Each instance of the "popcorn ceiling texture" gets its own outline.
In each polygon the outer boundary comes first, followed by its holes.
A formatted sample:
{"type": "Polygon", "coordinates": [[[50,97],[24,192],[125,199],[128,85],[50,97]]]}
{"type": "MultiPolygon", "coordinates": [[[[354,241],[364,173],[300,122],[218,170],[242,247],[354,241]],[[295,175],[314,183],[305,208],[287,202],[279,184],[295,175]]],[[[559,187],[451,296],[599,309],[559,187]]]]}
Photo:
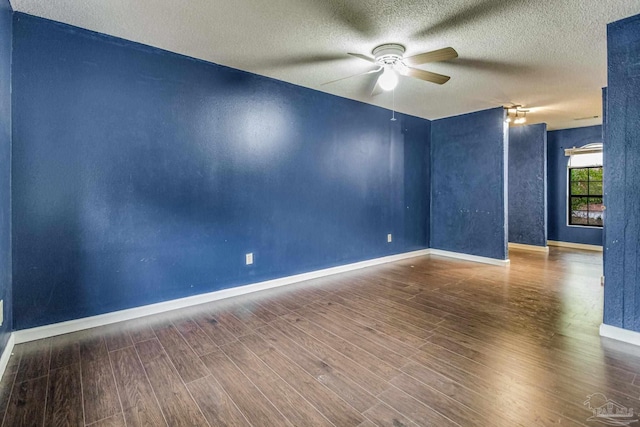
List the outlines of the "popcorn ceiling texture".
{"type": "Polygon", "coordinates": [[[280,0],[266,2],[262,0],[195,0],[191,1],[159,0],[152,2],[117,0],[11,0],[15,10],[115,36],[330,93],[390,108],[391,94],[369,97],[374,77],[366,75],[324,87],[321,83],[367,70],[367,62],[346,56],[347,51],[368,54],[380,43],[396,42],[407,46],[407,56],[448,46],[458,49],[461,58],[447,63],[423,65],[424,69],[452,76],[451,82],[441,86],[404,78],[396,91],[396,107],[399,111],[429,119],[436,119],[512,103],[536,107],[529,117],[529,123],[547,122],[550,130],[599,124],[602,119],[574,120],[602,114],[600,90],[606,83],[606,24],[640,12],[640,1],[529,0],[454,0],[446,2],[431,0],[386,1],[376,0],[280,0]]]}

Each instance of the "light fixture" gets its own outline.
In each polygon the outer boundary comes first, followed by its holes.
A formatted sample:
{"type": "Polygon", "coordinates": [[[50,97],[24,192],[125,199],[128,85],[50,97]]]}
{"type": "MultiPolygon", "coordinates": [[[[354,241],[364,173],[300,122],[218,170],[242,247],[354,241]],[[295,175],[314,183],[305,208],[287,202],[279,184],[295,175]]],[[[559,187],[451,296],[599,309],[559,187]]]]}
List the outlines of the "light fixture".
{"type": "Polygon", "coordinates": [[[383,74],[379,77],[378,82],[379,86],[385,91],[389,91],[394,90],[398,83],[398,77],[396,73],[391,66],[388,65],[384,67],[383,74]]]}
{"type": "Polygon", "coordinates": [[[530,111],[530,110],[522,108],[522,105],[513,105],[508,107],[504,107],[507,111],[507,115],[505,119],[505,123],[512,124],[510,123],[517,124],[523,124],[527,121],[526,117],[526,113],[530,111]],[[511,113],[512,110],[514,113],[512,117],[511,113]]]}
{"type": "Polygon", "coordinates": [[[526,111],[522,111],[523,114],[524,115],[518,118],[517,117],[515,121],[514,120],[514,124],[522,124],[526,123],[526,111]]]}
{"type": "Polygon", "coordinates": [[[506,110],[506,114],[505,123],[510,124],[514,122],[514,120],[518,120],[518,109],[519,105],[516,105],[512,106],[505,106],[504,109],[506,110]],[[512,109],[515,113],[514,117],[511,116],[512,109]]]}

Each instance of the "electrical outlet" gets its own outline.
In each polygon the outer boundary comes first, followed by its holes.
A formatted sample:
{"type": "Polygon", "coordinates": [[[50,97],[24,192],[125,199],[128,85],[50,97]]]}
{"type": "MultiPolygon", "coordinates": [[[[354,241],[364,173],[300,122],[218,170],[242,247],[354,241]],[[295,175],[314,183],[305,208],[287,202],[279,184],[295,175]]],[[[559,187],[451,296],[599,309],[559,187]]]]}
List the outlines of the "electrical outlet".
{"type": "Polygon", "coordinates": [[[387,237],[387,242],[390,243],[392,242],[392,234],[388,234],[387,237]]]}
{"type": "Polygon", "coordinates": [[[252,265],[254,261],[253,258],[253,253],[247,253],[245,257],[246,261],[246,265],[252,265]]]}

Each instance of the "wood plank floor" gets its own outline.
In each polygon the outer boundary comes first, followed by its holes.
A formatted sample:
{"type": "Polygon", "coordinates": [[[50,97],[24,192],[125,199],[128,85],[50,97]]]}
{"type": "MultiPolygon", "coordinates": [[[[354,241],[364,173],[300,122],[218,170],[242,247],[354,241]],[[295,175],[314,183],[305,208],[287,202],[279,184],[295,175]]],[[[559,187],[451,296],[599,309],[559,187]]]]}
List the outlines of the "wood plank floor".
{"type": "Polygon", "coordinates": [[[640,412],[640,351],[635,347],[598,337],[598,327],[602,319],[601,254],[552,248],[550,255],[511,250],[511,267],[498,267],[427,256],[347,273],[284,288],[16,346],[0,386],[0,413],[4,426],[401,426],[589,426],[592,413],[584,404],[590,394],[600,393],[624,406],[640,412]]]}

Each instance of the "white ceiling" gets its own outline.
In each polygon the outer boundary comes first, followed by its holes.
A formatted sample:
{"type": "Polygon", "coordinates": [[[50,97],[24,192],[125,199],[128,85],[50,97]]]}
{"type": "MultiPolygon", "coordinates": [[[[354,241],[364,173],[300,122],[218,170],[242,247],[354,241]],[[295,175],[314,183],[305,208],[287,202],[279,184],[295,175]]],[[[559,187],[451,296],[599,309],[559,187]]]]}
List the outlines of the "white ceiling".
{"type": "Polygon", "coordinates": [[[571,128],[601,123],[601,118],[576,120],[601,115],[601,88],[606,86],[606,23],[640,13],[640,0],[349,0],[135,0],[11,0],[14,10],[62,22],[282,80],[303,86],[389,108],[392,102],[390,92],[371,99],[372,76],[358,77],[322,87],[324,82],[368,70],[370,66],[365,61],[347,56],[347,52],[369,54],[378,44],[394,42],[407,46],[407,56],[448,46],[455,47],[460,57],[447,63],[425,64],[421,68],[452,76],[451,80],[442,86],[403,77],[395,94],[396,110],[430,120],[515,103],[532,108],[528,123],[547,122],[550,129],[571,128]]]}

